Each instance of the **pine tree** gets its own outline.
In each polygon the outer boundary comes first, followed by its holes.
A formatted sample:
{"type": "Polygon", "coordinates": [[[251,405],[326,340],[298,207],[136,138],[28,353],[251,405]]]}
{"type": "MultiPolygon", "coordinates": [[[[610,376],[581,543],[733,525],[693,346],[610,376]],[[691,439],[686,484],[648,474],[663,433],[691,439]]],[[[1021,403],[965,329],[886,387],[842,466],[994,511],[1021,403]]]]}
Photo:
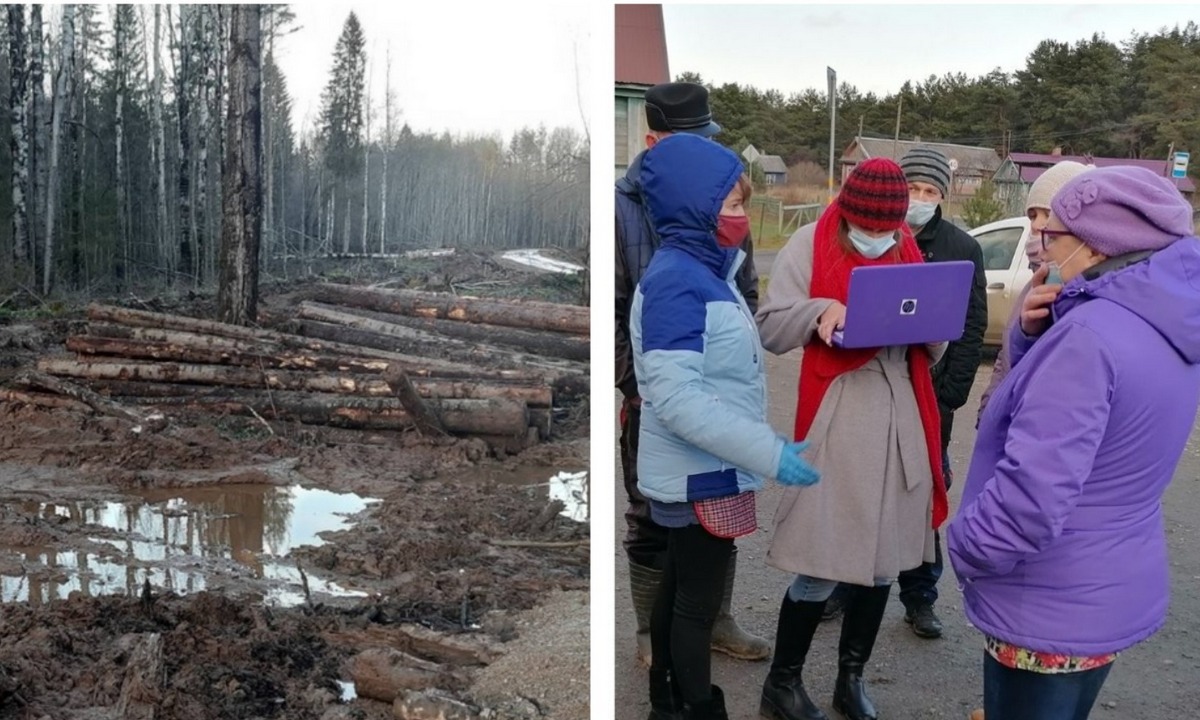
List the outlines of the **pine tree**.
{"type": "Polygon", "coordinates": [[[354,176],[361,167],[362,157],[366,56],[364,35],[358,17],[351,11],[335,47],[333,65],[327,85],[323,92],[319,124],[326,166],[339,181],[354,176]]]}

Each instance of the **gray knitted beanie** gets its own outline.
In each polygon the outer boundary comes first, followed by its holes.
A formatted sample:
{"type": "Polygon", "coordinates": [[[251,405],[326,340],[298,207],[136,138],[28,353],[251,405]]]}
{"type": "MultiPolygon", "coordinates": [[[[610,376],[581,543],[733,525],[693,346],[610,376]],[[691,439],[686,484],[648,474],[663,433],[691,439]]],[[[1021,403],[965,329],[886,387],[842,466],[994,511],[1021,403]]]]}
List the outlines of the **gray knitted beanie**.
{"type": "Polygon", "coordinates": [[[941,191],[943,198],[948,198],[951,172],[948,160],[944,154],[934,148],[924,147],[916,147],[909,151],[899,162],[908,182],[925,182],[935,186],[941,191]]]}

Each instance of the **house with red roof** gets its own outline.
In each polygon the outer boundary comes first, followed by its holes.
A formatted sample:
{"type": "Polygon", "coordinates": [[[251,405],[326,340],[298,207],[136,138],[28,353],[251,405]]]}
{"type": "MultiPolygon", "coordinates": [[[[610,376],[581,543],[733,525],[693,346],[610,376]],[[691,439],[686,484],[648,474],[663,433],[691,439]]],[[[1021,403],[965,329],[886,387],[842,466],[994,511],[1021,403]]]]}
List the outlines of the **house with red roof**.
{"type": "Polygon", "coordinates": [[[648,131],[645,119],[644,96],[647,89],[654,85],[670,81],[662,8],[660,4],[616,4],[615,11],[615,165],[617,177],[623,175],[629,164],[644,147],[644,138],[648,131]]]}
{"type": "Polygon", "coordinates": [[[997,170],[993,179],[999,197],[1005,204],[1010,215],[1023,215],[1025,201],[1029,188],[1036,179],[1049,168],[1059,162],[1069,160],[1098,167],[1123,166],[1135,166],[1142,167],[1172,180],[1178,189],[1189,201],[1193,200],[1196,187],[1192,177],[1171,178],[1171,162],[1165,159],[1108,158],[1103,157],[1063,155],[1059,152],[1044,154],[1014,152],[1009,154],[997,170]]]}

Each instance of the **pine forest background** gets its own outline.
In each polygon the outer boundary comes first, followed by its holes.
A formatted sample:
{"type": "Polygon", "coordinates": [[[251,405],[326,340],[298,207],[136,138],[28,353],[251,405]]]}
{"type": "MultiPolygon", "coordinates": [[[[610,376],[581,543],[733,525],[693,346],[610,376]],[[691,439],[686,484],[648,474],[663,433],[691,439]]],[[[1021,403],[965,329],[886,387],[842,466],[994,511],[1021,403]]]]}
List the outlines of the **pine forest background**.
{"type": "MultiPolygon", "coordinates": [[[[976,78],[958,72],[905,83],[897,92],[882,96],[860,92],[852,83],[842,82],[837,89],[837,152],[841,152],[860,130],[865,137],[894,137],[899,109],[899,138],[994,147],[1003,159],[1009,152],[1049,153],[1057,146],[1067,155],[1167,159],[1169,148],[1200,154],[1200,31],[1191,22],[1152,34],[1135,34],[1121,42],[1111,42],[1100,35],[1072,44],[1045,39],[1028,57],[1024,68],[1009,74],[998,69],[976,78]]],[[[824,185],[828,166],[829,112],[827,91],[812,89],[785,97],[781,92],[735,83],[713,85],[694,73],[682,73],[677,79],[710,85],[713,113],[725,130],[717,139],[739,152],[752,142],[760,151],[781,156],[792,170],[792,181],[824,185]]],[[[1190,174],[1197,178],[1200,164],[1192,161],[1190,174]]]]}
{"type": "MultiPolygon", "coordinates": [[[[9,112],[0,132],[0,292],[15,287],[47,294],[55,290],[98,292],[150,286],[199,287],[216,283],[221,226],[221,163],[225,153],[225,119],[229,100],[229,7],[216,5],[79,5],[4,5],[0,79],[9,112]]],[[[330,61],[330,73],[315,126],[296,126],[285,77],[275,62],[275,44],[297,28],[287,5],[263,5],[261,34],[263,226],[260,264],[264,274],[280,276],[302,270],[305,259],[332,254],[390,254],[431,247],[561,247],[586,252],[589,238],[589,139],[572,128],[524,128],[509,138],[414,132],[403,121],[404,88],[391,88],[390,52],[367,58],[364,30],[351,12],[330,61]],[[368,96],[367,73],[387,74],[387,97],[368,96]]]]}

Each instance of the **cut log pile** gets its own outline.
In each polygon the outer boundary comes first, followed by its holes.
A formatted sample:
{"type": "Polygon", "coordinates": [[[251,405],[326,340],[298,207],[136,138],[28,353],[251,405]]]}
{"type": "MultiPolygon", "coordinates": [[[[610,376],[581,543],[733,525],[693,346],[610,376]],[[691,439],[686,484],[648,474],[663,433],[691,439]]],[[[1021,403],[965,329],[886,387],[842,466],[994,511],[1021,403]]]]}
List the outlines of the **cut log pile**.
{"type": "Polygon", "coordinates": [[[116,406],[163,412],[201,411],[360,429],[416,429],[424,434],[470,435],[527,445],[550,436],[555,407],[588,393],[588,308],[537,302],[470,299],[445,294],[324,284],[316,287],[290,318],[274,318],[285,331],[229,325],[201,319],[101,305],[89,306],[87,332],[67,338],[66,347],[75,357],[42,357],[33,376],[44,378],[1,393],[0,400],[38,403],[60,408],[82,397],[67,387],[93,393],[116,406]]]}

